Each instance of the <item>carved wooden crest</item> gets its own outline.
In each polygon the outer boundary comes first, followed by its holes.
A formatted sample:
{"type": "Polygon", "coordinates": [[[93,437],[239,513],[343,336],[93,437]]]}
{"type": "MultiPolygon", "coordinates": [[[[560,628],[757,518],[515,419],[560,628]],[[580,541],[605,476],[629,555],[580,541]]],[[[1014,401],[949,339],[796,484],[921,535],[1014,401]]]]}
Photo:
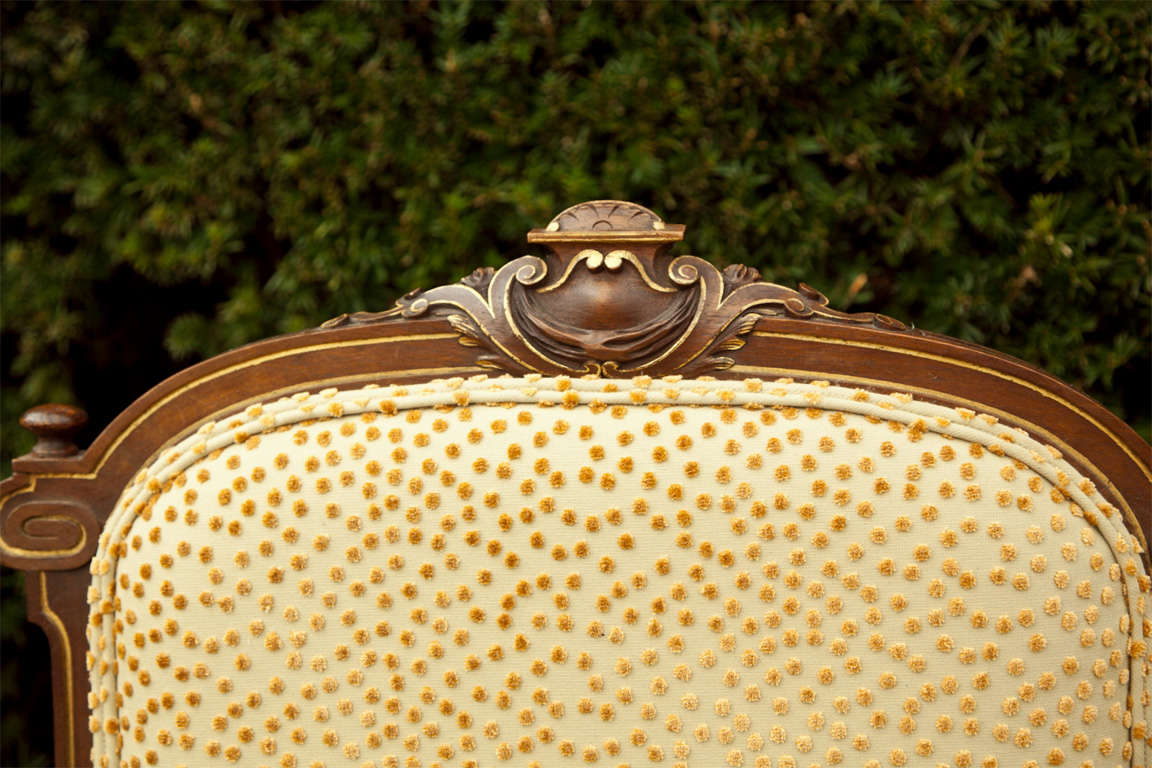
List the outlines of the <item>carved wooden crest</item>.
{"type": "Polygon", "coordinates": [[[761,280],[758,270],[734,264],[721,272],[705,260],[689,255],[671,257],[668,247],[683,238],[684,226],[665,224],[655,213],[637,204],[618,201],[595,201],[578,204],[557,215],[546,228],[529,231],[527,241],[547,246],[546,258],[527,255],[513,260],[500,269],[480,268],[458,283],[407,294],[388,312],[344,314],[325,323],[324,327],[383,322],[426,316],[444,316],[460,336],[460,343],[480,348],[476,364],[510,373],[589,374],[609,376],[679,374],[697,376],[731,367],[736,361],[729,355],[744,346],[744,338],[761,317],[778,316],[871,325],[894,330],[906,329],[898,320],[872,313],[844,313],[829,308],[826,297],[803,283],[798,291],[761,280]]]}

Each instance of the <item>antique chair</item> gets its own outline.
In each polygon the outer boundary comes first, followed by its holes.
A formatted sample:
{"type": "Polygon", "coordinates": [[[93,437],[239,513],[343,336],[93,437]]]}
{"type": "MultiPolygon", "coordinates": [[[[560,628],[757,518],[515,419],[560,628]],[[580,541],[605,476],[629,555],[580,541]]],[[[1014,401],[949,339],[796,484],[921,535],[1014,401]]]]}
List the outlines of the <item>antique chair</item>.
{"type": "Polygon", "coordinates": [[[28,572],[28,614],[51,639],[57,764],[114,766],[693,766],[1142,766],[1150,764],[1147,520],[1152,499],[1152,448],[1102,406],[1023,362],[877,315],[835,312],[818,292],[760,282],[757,271],[667,253],[684,232],[637,204],[606,201],[577,204],[527,236],[550,253],[475,272],[460,283],[406,295],[389,312],[342,315],[316,330],[262,341],[193,366],[144,394],[82,452],[71,441],[84,415],[63,405],[34,408],[22,421],[40,440],[0,488],[3,563],[28,572]]]}

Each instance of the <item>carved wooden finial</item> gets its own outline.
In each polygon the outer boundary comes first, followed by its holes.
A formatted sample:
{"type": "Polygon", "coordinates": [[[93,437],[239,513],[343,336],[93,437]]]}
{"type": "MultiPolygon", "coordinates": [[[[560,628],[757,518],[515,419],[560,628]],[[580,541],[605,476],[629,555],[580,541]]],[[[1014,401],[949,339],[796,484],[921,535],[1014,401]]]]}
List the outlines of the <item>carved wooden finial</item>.
{"type": "Polygon", "coordinates": [[[684,237],[684,226],[668,224],[646,207],[625,201],[600,200],[576,204],[557,215],[545,228],[530,230],[526,240],[547,246],[546,257],[522,256],[498,270],[483,267],[456,284],[411,293],[401,298],[394,309],[380,313],[357,313],[332,319],[324,327],[389,321],[433,315],[445,318],[459,335],[461,344],[478,348],[475,364],[512,373],[583,374],[614,376],[683,374],[697,376],[731,367],[737,361],[729,355],[744,346],[744,338],[761,318],[776,316],[875,326],[895,330],[905,329],[897,320],[871,313],[848,314],[829,308],[825,296],[802,283],[799,290],[761,281],[758,270],[734,264],[721,272],[705,260],[689,255],[671,256],[670,246],[684,237]]]}
{"type": "Polygon", "coordinates": [[[75,435],[87,424],[88,416],[84,410],[74,406],[62,404],[43,404],[30,409],[23,414],[19,423],[34,434],[38,439],[31,452],[34,457],[57,458],[72,456],[80,452],[74,441],[75,435]]]}

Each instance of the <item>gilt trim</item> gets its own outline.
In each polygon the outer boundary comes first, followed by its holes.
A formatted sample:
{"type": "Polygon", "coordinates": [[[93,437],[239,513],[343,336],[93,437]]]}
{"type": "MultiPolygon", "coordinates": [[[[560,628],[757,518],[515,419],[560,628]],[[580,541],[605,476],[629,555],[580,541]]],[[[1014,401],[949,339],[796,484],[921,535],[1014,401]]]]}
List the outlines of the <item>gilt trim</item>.
{"type": "Polygon", "coordinates": [[[386,312],[340,315],[323,327],[380,323],[427,316],[444,317],[453,327],[461,344],[477,348],[477,365],[502,372],[595,375],[704,375],[736,365],[745,338],[761,318],[775,316],[870,326],[893,331],[907,330],[902,322],[874,313],[846,313],[830,308],[826,296],[802,283],[797,290],[763,280],[756,269],[736,264],[721,270],[694,255],[670,256],[668,246],[684,237],[682,225],[668,225],[643,206],[619,201],[596,201],[577,205],[557,215],[547,227],[530,231],[528,241],[544,245],[549,251],[545,258],[525,254],[497,270],[489,267],[478,269],[458,283],[410,292],[386,312]]]}

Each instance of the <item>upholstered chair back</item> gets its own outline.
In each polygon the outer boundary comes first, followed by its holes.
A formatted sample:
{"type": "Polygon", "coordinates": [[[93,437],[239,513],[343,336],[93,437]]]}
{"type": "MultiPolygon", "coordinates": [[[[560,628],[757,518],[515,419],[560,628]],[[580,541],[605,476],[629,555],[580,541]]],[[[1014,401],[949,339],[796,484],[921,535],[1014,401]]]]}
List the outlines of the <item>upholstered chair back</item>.
{"type": "MultiPolygon", "coordinates": [[[[836,313],[812,289],[796,292],[664,251],[682,233],[636,205],[595,203],[567,211],[534,237],[551,255],[402,299],[398,311],[338,318],[328,329],[219,362],[152,394],[87,461],[114,461],[123,442],[141,441],[103,509],[74,502],[84,542],[83,576],[85,672],[67,679],[87,696],[71,733],[97,766],[444,767],[569,765],[794,768],[813,766],[1148,766],[1150,579],[1138,515],[1148,498],[1148,448],[1096,405],[1057,384],[1033,385],[1035,402],[1057,399],[1098,429],[1091,436],[1054,432],[1062,418],[1021,409],[1019,396],[923,387],[929,376],[893,369],[881,380],[873,360],[899,348],[938,376],[964,357],[953,342],[910,332],[892,319],[836,313]],[[200,386],[211,402],[159,435],[131,434],[200,386]],[[831,340],[796,354],[777,350],[780,337],[807,335],[831,340]],[[323,361],[304,373],[284,362],[323,361]],[[826,362],[836,345],[852,354],[826,362]]],[[[1023,365],[988,354],[972,375],[1028,383],[1023,365]]],[[[52,459],[32,456],[24,467],[51,467],[52,459]]]]}

